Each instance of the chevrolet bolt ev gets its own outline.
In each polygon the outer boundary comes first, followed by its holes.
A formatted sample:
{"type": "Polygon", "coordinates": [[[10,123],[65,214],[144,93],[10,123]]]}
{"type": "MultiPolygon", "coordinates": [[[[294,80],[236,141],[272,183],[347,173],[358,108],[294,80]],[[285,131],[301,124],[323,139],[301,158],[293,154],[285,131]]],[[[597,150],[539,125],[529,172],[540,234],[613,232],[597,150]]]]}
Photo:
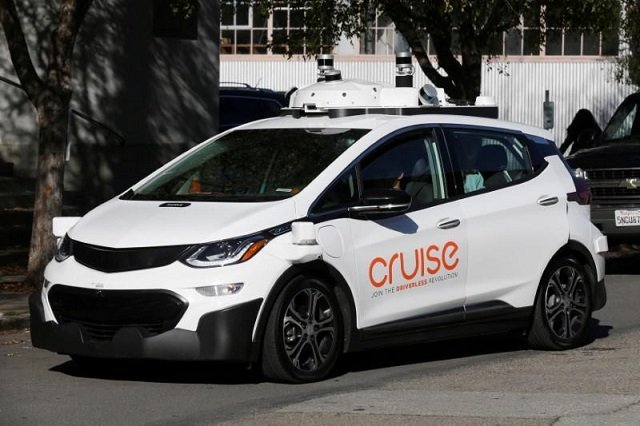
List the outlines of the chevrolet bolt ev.
{"type": "Polygon", "coordinates": [[[248,363],[259,367],[267,379],[289,382],[307,382],[325,379],[341,354],[381,346],[522,330],[532,347],[555,350],[572,348],[584,343],[592,312],[605,305],[604,262],[607,240],[590,221],[588,186],[572,175],[546,131],[476,115],[484,107],[419,106],[418,90],[347,80],[328,74],[326,80],[295,92],[282,116],[246,124],[206,141],[81,218],[55,218],[54,233],[59,239],[57,254],[46,269],[43,288],[30,299],[33,344],[95,366],[106,359],[208,360],[248,363]]]}

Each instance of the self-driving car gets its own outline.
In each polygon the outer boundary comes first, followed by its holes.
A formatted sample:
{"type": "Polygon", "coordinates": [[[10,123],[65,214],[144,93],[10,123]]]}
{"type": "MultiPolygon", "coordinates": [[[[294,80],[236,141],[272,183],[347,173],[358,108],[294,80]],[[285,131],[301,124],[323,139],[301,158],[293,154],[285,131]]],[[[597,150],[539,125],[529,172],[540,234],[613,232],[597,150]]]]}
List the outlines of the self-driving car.
{"type": "Polygon", "coordinates": [[[319,82],[295,92],[281,116],[245,124],[207,140],[81,218],[55,218],[54,233],[59,239],[57,253],[46,269],[42,289],[30,298],[33,345],[96,364],[107,359],[207,360],[246,363],[259,367],[268,379],[291,382],[318,381],[328,376],[340,355],[376,347],[514,331],[524,334],[533,347],[559,350],[584,344],[592,312],[605,305],[604,262],[607,240],[590,221],[588,187],[570,171],[547,131],[491,118],[496,110],[485,99],[473,106],[457,107],[436,100],[433,88],[418,89],[343,79],[334,69],[319,82]]]}

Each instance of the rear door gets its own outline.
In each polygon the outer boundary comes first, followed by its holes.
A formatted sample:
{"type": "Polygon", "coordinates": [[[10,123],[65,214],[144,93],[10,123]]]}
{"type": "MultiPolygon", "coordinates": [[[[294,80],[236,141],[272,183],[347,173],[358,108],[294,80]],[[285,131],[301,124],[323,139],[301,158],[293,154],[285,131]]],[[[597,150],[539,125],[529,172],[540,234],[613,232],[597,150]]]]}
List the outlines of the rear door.
{"type": "Polygon", "coordinates": [[[446,139],[452,154],[460,188],[460,204],[467,227],[468,257],[468,275],[465,306],[469,315],[475,311],[517,308],[532,305],[541,275],[552,257],[568,240],[568,226],[566,193],[555,168],[548,166],[534,171],[528,149],[528,142],[525,135],[484,128],[460,127],[445,128],[446,139]]]}

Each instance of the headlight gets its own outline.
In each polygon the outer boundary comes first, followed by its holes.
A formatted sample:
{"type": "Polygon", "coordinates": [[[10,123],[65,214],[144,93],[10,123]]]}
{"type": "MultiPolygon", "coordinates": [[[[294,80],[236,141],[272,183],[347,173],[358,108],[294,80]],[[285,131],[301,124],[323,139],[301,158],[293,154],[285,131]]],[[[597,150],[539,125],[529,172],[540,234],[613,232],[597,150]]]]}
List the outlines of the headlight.
{"type": "Polygon", "coordinates": [[[55,261],[61,262],[72,256],[72,242],[67,233],[65,236],[59,244],[55,256],[55,261]]]}
{"type": "Polygon", "coordinates": [[[217,267],[239,263],[249,260],[254,256],[266,245],[270,238],[266,235],[260,234],[249,236],[236,239],[221,241],[199,246],[189,252],[182,261],[190,266],[200,268],[217,267]]]}

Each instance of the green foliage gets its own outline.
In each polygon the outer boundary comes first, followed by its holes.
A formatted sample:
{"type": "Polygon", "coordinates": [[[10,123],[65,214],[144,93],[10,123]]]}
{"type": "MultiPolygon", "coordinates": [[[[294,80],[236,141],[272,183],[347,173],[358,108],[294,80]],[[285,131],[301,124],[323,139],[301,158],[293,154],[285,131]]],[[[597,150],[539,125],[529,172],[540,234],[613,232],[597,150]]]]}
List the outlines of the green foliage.
{"type": "Polygon", "coordinates": [[[621,26],[623,41],[628,45],[628,50],[622,53],[619,59],[618,75],[617,76],[618,80],[640,86],[640,1],[636,0],[623,0],[624,16],[621,26]]]}
{"type": "MultiPolygon", "coordinates": [[[[284,6],[289,7],[288,18],[294,29],[289,32],[275,25],[270,47],[276,52],[290,55],[305,52],[307,56],[329,52],[342,36],[350,37],[365,34],[376,14],[382,13],[392,20],[396,28],[405,38],[422,69],[433,83],[443,88],[451,97],[472,100],[479,93],[480,81],[480,70],[483,58],[501,51],[502,35],[506,30],[520,30],[522,21],[529,27],[540,27],[537,43],[544,43],[545,29],[558,28],[570,28],[593,32],[612,31],[618,28],[620,5],[619,0],[365,0],[279,0],[251,1],[240,1],[252,5],[263,14],[276,13],[284,6]],[[437,61],[427,55],[429,39],[436,53],[437,61]]],[[[637,5],[638,1],[624,0],[637,5]]]]}
{"type": "Polygon", "coordinates": [[[190,18],[196,12],[198,5],[198,0],[170,0],[169,6],[172,14],[175,16],[180,16],[186,20],[190,18]]]}

